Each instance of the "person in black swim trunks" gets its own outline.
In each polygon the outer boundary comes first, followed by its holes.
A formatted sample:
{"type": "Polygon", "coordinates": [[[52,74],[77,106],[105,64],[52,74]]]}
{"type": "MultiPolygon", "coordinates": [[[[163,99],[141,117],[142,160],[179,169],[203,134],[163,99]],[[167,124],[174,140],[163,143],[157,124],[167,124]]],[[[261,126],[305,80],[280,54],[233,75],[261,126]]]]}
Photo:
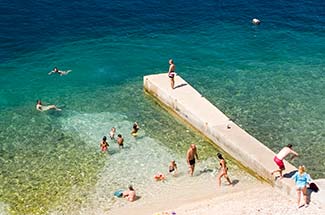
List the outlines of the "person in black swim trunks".
{"type": "Polygon", "coordinates": [[[175,69],[175,65],[172,59],[169,60],[170,67],[169,65],[168,77],[170,78],[171,84],[171,88],[174,89],[174,82],[175,84],[174,80],[175,74],[176,76],[175,69]]]}
{"type": "Polygon", "coordinates": [[[195,165],[195,157],[198,161],[199,159],[197,152],[197,149],[195,144],[191,144],[190,147],[187,152],[187,162],[189,166],[189,173],[192,177],[193,176],[195,165]]]}

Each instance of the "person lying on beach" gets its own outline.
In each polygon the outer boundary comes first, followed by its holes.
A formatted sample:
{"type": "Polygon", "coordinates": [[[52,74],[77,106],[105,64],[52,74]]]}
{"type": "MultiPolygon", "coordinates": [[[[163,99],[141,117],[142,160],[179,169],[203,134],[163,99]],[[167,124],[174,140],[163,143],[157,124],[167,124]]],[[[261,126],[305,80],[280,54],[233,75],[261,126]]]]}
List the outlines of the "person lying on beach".
{"type": "Polygon", "coordinates": [[[123,192],[123,197],[127,199],[128,201],[132,202],[136,200],[136,195],[135,191],[132,186],[131,184],[128,188],[128,190],[123,192]]]}
{"type": "Polygon", "coordinates": [[[289,154],[293,154],[293,157],[292,155],[291,160],[297,156],[298,156],[298,153],[293,150],[292,149],[292,144],[288,144],[286,147],[282,148],[280,152],[275,156],[274,157],[274,162],[278,165],[279,169],[272,172],[271,171],[271,175],[272,175],[277,172],[279,172],[280,176],[280,180],[283,176],[282,175],[283,170],[285,170],[285,167],[283,161],[289,154]]]}
{"type": "Polygon", "coordinates": [[[131,133],[131,135],[136,136],[137,136],[137,133],[140,128],[137,122],[134,122],[131,133]]]}
{"type": "Polygon", "coordinates": [[[219,188],[221,185],[221,178],[224,177],[225,177],[228,182],[229,185],[232,185],[232,183],[227,174],[228,168],[226,165],[226,162],[221,153],[218,153],[217,156],[220,160],[219,163],[221,167],[217,176],[218,186],[219,188]]]}
{"type": "Polygon", "coordinates": [[[49,105],[45,106],[47,105],[42,105],[42,104],[41,100],[37,100],[36,107],[37,110],[40,111],[45,111],[53,109],[59,111],[61,111],[61,109],[60,109],[55,105],[49,105]]]}
{"type": "Polygon", "coordinates": [[[195,165],[195,158],[196,156],[197,160],[199,160],[197,152],[197,149],[195,144],[191,144],[190,147],[187,152],[187,161],[189,168],[189,172],[190,176],[193,176],[195,165]]]}
{"type": "Polygon", "coordinates": [[[115,139],[115,135],[116,129],[115,127],[112,127],[109,133],[109,135],[111,139],[111,140],[115,139]]]}
{"type": "Polygon", "coordinates": [[[54,68],[50,73],[49,71],[48,75],[50,75],[54,73],[60,74],[60,76],[66,75],[72,71],[73,70],[62,71],[57,69],[59,68],[55,67],[54,68]]]}
{"type": "Polygon", "coordinates": [[[118,144],[120,149],[123,148],[124,148],[123,142],[124,144],[124,139],[121,134],[118,134],[117,141],[118,144]]]}
{"type": "Polygon", "coordinates": [[[168,167],[169,173],[170,173],[174,176],[176,176],[177,172],[177,166],[175,160],[172,160],[169,165],[169,169],[168,167]]]}
{"type": "Polygon", "coordinates": [[[106,152],[109,146],[108,142],[107,144],[107,139],[105,135],[100,143],[101,150],[102,152],[106,152]]]}

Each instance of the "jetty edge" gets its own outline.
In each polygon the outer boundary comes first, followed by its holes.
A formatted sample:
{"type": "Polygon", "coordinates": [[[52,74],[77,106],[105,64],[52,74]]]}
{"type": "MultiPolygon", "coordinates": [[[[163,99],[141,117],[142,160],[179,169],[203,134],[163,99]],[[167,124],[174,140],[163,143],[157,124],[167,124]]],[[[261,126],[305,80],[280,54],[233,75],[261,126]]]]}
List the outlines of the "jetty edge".
{"type": "MultiPolygon", "coordinates": [[[[296,196],[296,192],[294,182],[290,178],[298,169],[285,160],[286,170],[283,172],[284,178],[280,180],[275,180],[274,176],[271,175],[271,171],[275,170],[277,167],[273,160],[275,153],[251,135],[241,128],[230,119],[226,115],[210,102],[181,77],[177,75],[175,78],[175,88],[171,89],[169,80],[166,73],[159,74],[147,75],[143,77],[144,91],[159,101],[159,103],[174,113],[190,125],[196,129],[215,144],[226,152],[242,165],[263,179],[287,194],[291,196],[296,196]]],[[[321,197],[321,192],[314,196],[321,197]]]]}

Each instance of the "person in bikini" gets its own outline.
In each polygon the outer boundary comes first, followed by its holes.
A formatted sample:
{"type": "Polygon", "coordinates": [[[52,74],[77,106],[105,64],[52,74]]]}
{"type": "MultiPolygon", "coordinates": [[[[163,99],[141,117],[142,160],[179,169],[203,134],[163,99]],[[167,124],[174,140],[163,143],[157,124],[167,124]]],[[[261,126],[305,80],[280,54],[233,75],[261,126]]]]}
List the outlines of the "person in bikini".
{"type": "Polygon", "coordinates": [[[171,88],[174,89],[174,85],[175,83],[174,78],[176,74],[175,71],[176,68],[174,63],[172,59],[169,60],[170,67],[169,65],[168,76],[170,78],[171,84],[171,88]]]}
{"type": "Polygon", "coordinates": [[[298,154],[298,153],[293,150],[292,149],[292,144],[288,144],[286,147],[282,148],[278,154],[274,156],[274,161],[277,165],[279,168],[279,169],[272,172],[271,171],[271,175],[272,175],[277,172],[279,172],[280,178],[284,177],[282,175],[283,170],[285,170],[285,167],[283,161],[289,154],[293,154],[293,157],[292,155],[291,160],[299,155],[298,154]]]}
{"type": "Polygon", "coordinates": [[[198,161],[199,159],[197,152],[197,149],[195,144],[191,144],[190,147],[187,152],[187,161],[189,168],[189,172],[190,176],[193,176],[195,165],[195,161],[196,161],[195,159],[196,157],[198,161]]]}
{"type": "Polygon", "coordinates": [[[218,153],[217,156],[220,160],[219,163],[221,167],[217,176],[218,186],[219,188],[221,185],[221,178],[224,177],[225,177],[228,182],[229,185],[232,185],[232,183],[227,174],[228,168],[226,165],[226,162],[221,153],[218,153]]]}
{"type": "Polygon", "coordinates": [[[105,135],[100,143],[101,150],[102,152],[106,152],[109,146],[108,142],[107,144],[107,139],[105,135]]]}

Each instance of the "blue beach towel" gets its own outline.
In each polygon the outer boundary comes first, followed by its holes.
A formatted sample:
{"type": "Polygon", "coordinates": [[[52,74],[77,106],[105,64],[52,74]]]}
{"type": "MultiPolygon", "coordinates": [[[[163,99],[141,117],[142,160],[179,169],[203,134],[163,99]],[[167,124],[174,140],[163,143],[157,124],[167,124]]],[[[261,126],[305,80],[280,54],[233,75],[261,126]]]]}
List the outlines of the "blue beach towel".
{"type": "Polygon", "coordinates": [[[123,196],[123,190],[116,190],[118,191],[114,192],[114,196],[116,197],[120,197],[119,198],[123,196]]]}

